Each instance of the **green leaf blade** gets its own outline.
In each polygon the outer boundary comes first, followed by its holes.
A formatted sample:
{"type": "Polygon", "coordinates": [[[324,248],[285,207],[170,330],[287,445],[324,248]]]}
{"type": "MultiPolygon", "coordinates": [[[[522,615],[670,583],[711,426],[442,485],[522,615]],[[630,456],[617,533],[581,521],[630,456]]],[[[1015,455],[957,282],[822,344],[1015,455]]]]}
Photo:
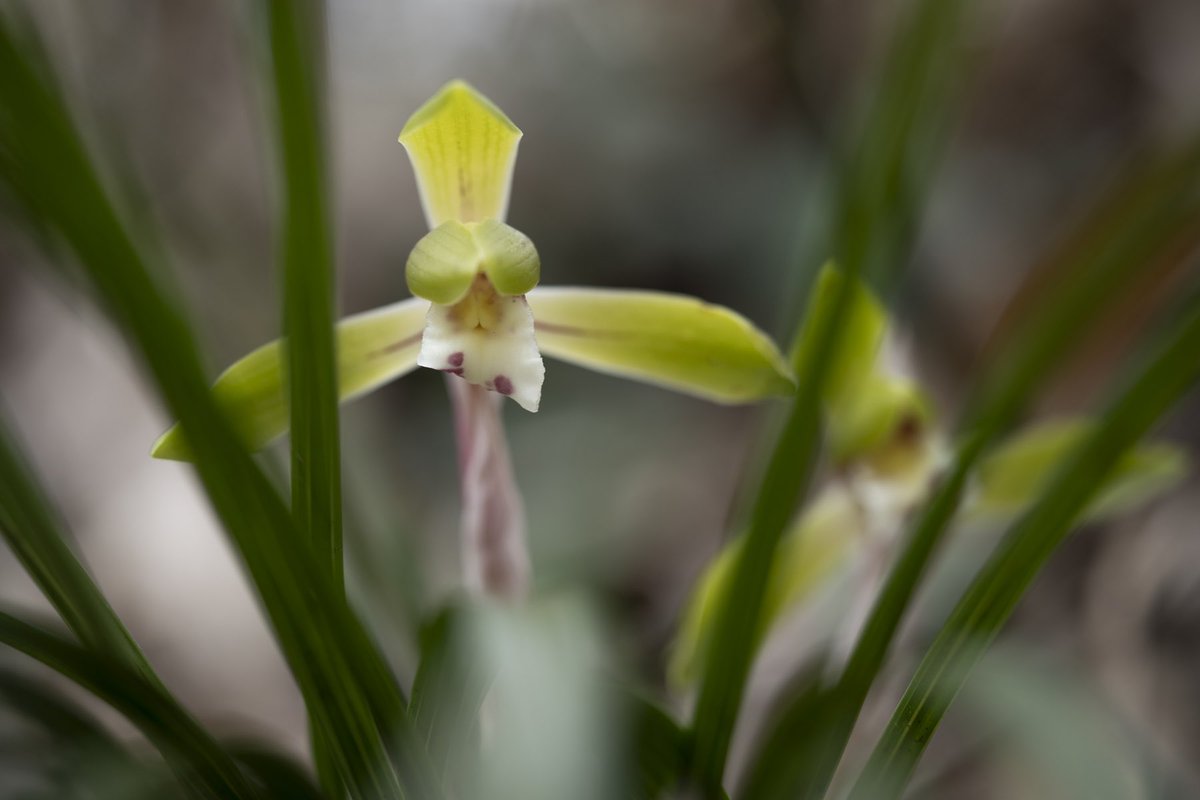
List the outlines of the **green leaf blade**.
{"type": "Polygon", "coordinates": [[[324,59],[324,3],[299,4],[275,1],[268,3],[269,28],[285,203],[282,254],[284,338],[290,403],[292,510],[298,528],[309,540],[339,591],[343,585],[340,452],[334,329],[335,310],[332,241],[328,216],[320,89],[324,59]]]}
{"type": "Polygon", "coordinates": [[[187,764],[194,785],[205,797],[257,799],[258,793],[229,756],[211,736],[161,689],[118,661],[90,652],[30,623],[0,611],[0,643],[16,649],[52,668],[90,691],[121,712],[135,725],[168,757],[187,764]]]}
{"type": "Polygon", "coordinates": [[[406,787],[423,796],[439,796],[404,714],[405,699],[383,656],[309,547],[302,546],[291,514],[247,452],[208,389],[196,343],[182,315],[158,285],[101,182],[60,95],[44,77],[52,71],[35,52],[21,46],[0,17],[0,115],[22,158],[0,158],[0,178],[13,188],[13,196],[32,206],[74,253],[105,306],[128,337],[188,438],[202,485],[262,599],[267,616],[308,707],[328,732],[336,770],[354,798],[398,798],[406,787]],[[74,191],[62,193],[57,187],[70,184],[74,191]]]}

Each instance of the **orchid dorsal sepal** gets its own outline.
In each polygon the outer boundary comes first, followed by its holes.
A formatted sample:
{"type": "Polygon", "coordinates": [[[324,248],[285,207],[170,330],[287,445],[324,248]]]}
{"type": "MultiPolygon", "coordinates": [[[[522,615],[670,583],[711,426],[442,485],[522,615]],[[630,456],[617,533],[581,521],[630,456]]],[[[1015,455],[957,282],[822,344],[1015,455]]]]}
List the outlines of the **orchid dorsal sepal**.
{"type": "MultiPolygon", "coordinates": [[[[1075,447],[1084,440],[1096,424],[1094,420],[1083,418],[1062,418],[1038,423],[1018,432],[1001,444],[983,460],[975,476],[973,494],[964,514],[970,519],[1005,520],[1019,513],[1037,498],[1075,447]]],[[[1094,521],[1131,510],[1177,485],[1188,473],[1188,458],[1181,448],[1168,443],[1150,442],[1138,445],[1124,456],[1084,513],[1085,519],[1094,521]]]]}
{"type": "MultiPolygon", "coordinates": [[[[824,388],[824,395],[829,404],[838,405],[848,399],[865,379],[875,371],[879,352],[887,333],[889,322],[887,312],[870,290],[859,280],[850,288],[851,296],[839,333],[839,341],[824,388]]],[[[834,311],[834,302],[846,278],[836,264],[828,261],[821,269],[812,289],[801,329],[792,349],[791,360],[796,374],[803,374],[805,363],[813,357],[817,335],[834,311]]]]}
{"type": "Polygon", "coordinates": [[[540,275],[540,259],[532,241],[522,233],[504,223],[492,219],[465,224],[454,220],[443,223],[420,239],[412,251],[406,265],[406,280],[411,293],[437,304],[450,305],[460,302],[466,295],[477,275],[484,275],[499,294],[510,296],[525,294],[536,286],[540,275]]]}
{"type": "MultiPolygon", "coordinates": [[[[918,382],[906,375],[888,369],[882,354],[889,335],[890,323],[886,309],[863,282],[857,281],[850,289],[849,305],[839,330],[839,341],[823,391],[830,451],[833,461],[839,465],[885,457],[890,460],[911,444],[919,447],[933,423],[932,404],[918,382]]],[[[846,278],[835,264],[827,263],[822,267],[812,291],[802,328],[791,354],[797,374],[804,373],[806,362],[813,357],[817,334],[834,311],[834,302],[846,278]]]]}
{"type": "Polygon", "coordinates": [[[488,219],[503,220],[506,216],[513,166],[522,133],[503,112],[467,83],[456,79],[445,85],[407,121],[399,137],[412,162],[425,215],[431,230],[446,221],[477,222],[488,219]]]}
{"type": "MultiPolygon", "coordinates": [[[[428,303],[413,298],[384,307],[348,317],[338,323],[336,332],[339,401],[346,401],[366,393],[415,369],[428,303]]],[[[260,449],[287,431],[289,424],[282,343],[277,340],[257,349],[233,364],[220,375],[213,388],[214,396],[250,451],[260,449]]],[[[174,424],[153,446],[151,455],[157,458],[190,461],[190,450],[180,426],[174,424]]]]}

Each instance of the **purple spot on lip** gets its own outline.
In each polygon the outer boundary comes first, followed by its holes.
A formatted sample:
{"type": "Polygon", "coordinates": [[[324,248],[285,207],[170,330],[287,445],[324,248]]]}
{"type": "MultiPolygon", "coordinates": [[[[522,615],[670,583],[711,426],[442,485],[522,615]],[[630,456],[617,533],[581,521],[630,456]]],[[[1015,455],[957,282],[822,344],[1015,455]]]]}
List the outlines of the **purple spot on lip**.
{"type": "Polygon", "coordinates": [[[461,367],[460,368],[444,369],[440,371],[462,377],[464,373],[464,371],[461,367]]]}
{"type": "Polygon", "coordinates": [[[448,357],[448,362],[451,367],[461,367],[464,362],[464,354],[461,352],[455,352],[448,357]]]}
{"type": "Polygon", "coordinates": [[[510,379],[503,375],[497,375],[494,380],[495,390],[503,395],[511,395],[513,391],[513,385],[510,379]]]}

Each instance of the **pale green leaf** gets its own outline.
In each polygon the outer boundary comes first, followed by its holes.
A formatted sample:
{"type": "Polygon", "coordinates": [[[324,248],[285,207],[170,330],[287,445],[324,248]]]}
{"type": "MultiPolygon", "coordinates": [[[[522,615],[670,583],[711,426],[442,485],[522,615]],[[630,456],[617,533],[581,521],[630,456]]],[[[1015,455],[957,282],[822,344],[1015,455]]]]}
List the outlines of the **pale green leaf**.
{"type": "Polygon", "coordinates": [[[424,210],[430,229],[450,220],[469,222],[491,219],[504,220],[507,208],[512,172],[521,132],[497,107],[464,81],[453,81],[447,84],[409,119],[399,137],[413,165],[424,210]]]}
{"type": "MultiPolygon", "coordinates": [[[[1096,423],[1088,419],[1074,418],[1040,423],[1017,433],[1001,445],[980,465],[976,478],[977,492],[967,510],[967,514],[985,518],[1009,517],[1018,513],[1039,495],[1068,454],[1091,433],[1096,423]]],[[[1122,457],[1100,493],[1089,504],[1084,516],[1093,520],[1131,510],[1178,483],[1187,472],[1187,457],[1179,447],[1165,443],[1145,443],[1131,450],[1122,457]]]]}
{"type": "Polygon", "coordinates": [[[539,347],[544,354],[606,373],[641,380],[723,403],[749,402],[771,395],[790,395],[795,389],[788,366],[770,339],[745,318],[728,309],[687,296],[645,291],[538,287],[527,296],[534,317],[539,347]]]}
{"type": "MultiPolygon", "coordinates": [[[[414,369],[428,305],[424,300],[412,298],[391,305],[345,318],[337,325],[338,394],[342,402],[361,395],[414,369]]],[[[217,380],[212,391],[249,449],[261,448],[285,432],[289,423],[280,344],[278,340],[257,349],[228,368],[217,380]]],[[[156,443],[152,451],[153,457],[189,461],[189,449],[179,426],[175,424],[156,443]]]]}

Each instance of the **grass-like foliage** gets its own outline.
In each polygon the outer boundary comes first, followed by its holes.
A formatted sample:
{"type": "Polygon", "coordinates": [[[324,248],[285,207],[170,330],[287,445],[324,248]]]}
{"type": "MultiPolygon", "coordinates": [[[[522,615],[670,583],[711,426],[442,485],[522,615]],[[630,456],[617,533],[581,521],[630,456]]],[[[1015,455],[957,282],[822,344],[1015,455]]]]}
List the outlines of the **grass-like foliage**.
{"type": "MultiPolygon", "coordinates": [[[[676,646],[678,692],[696,691],[694,713],[685,717],[629,668],[600,659],[605,629],[587,605],[559,596],[455,601],[422,628],[418,664],[391,664],[344,590],[338,403],[345,359],[357,357],[351,328],[338,328],[325,146],[323,13],[320,4],[265,0],[260,30],[280,179],[278,221],[283,329],[251,399],[265,409],[262,438],[290,429],[291,492],[284,498],[247,451],[242,424],[211,390],[194,332],[119,209],[32,26],[17,14],[0,15],[0,186],[13,222],[27,227],[66,274],[76,267],[179,423],[168,456],[188,458],[254,589],[308,710],[314,767],[207,731],[163,684],[74,552],[71,537],[6,418],[0,418],[0,533],[59,616],[45,621],[0,611],[0,643],[58,672],[125,716],[158,754],[121,742],[68,694],[21,671],[0,670],[0,702],[43,732],[73,766],[62,787],[85,781],[91,797],[334,798],[658,797],[680,792],[715,798],[899,797],[946,709],[1048,558],[1079,523],[1139,503],[1180,474],[1178,452],[1138,444],[1200,376],[1200,302],[1191,286],[1146,340],[1095,417],[1007,439],[1041,386],[1148,264],[1182,264],[1194,251],[1200,215],[1200,140],[1136,162],[1055,253],[1057,283],[1037,296],[983,371],[938,463],[925,452],[938,430],[921,387],[878,366],[890,319],[872,287],[889,290],[903,280],[928,184],[957,107],[972,5],[961,0],[917,0],[907,6],[858,120],[846,127],[826,241],[830,260],[796,329],[787,364],[748,322],[724,310],[654,295],[579,301],[549,291],[529,300],[549,352],[573,353],[584,324],[612,329],[580,362],[722,400],[789,394],[742,532],[701,583],[676,646]],[[772,623],[843,557],[856,508],[816,481],[826,461],[848,471],[865,464],[889,481],[925,476],[881,587],[847,655],[801,672],[778,704],[736,787],[729,785],[727,764],[755,656],[772,623]],[[844,752],[936,553],[952,527],[974,513],[1011,521],[1006,535],[946,619],[860,775],[843,763],[844,752]],[[701,341],[706,357],[687,362],[687,342],[701,341]]],[[[466,218],[457,180],[422,190],[447,213],[410,267],[410,284],[451,305],[487,283],[470,261],[442,280],[456,242],[479,248],[498,287],[521,297],[538,280],[533,246],[506,225],[466,218]]],[[[473,99],[457,84],[411,121],[402,141],[415,152],[441,106],[473,99]]],[[[512,138],[511,163],[519,133],[498,110],[482,106],[512,138]]],[[[502,218],[508,184],[488,183],[502,218]]],[[[490,388],[509,395],[511,379],[499,374],[490,388]]]]}

